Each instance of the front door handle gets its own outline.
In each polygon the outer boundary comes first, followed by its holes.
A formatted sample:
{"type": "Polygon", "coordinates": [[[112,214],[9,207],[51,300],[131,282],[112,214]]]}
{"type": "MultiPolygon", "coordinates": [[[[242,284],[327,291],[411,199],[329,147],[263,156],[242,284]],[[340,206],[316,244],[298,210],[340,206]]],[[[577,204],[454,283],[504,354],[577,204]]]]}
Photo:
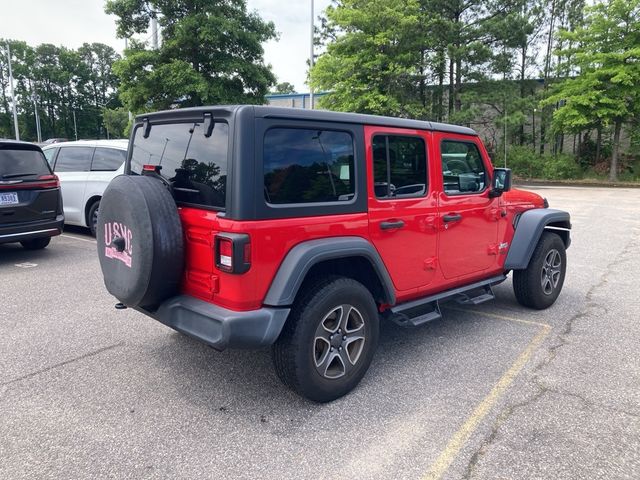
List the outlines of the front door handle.
{"type": "Polygon", "coordinates": [[[404,221],[400,220],[394,220],[392,221],[384,221],[380,223],[380,229],[384,230],[388,230],[395,229],[403,228],[405,224],[404,221]]]}
{"type": "Polygon", "coordinates": [[[443,216],[443,221],[447,223],[456,221],[460,221],[462,219],[462,215],[460,214],[448,214],[443,216]]]}

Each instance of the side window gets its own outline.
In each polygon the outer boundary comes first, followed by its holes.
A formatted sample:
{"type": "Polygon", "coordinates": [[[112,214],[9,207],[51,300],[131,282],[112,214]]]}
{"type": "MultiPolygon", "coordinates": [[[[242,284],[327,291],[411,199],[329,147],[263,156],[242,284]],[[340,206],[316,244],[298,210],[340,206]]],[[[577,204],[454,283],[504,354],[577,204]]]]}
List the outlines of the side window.
{"type": "Polygon", "coordinates": [[[263,158],[264,192],[266,201],[271,204],[293,204],[327,202],[345,202],[353,199],[355,194],[354,147],[351,134],[340,131],[288,128],[272,128],[265,133],[263,158]]]}
{"type": "Polygon", "coordinates": [[[56,153],[58,149],[56,148],[52,148],[44,150],[43,151],[44,155],[48,163],[53,170],[53,162],[55,158],[55,153],[56,153]]]}
{"type": "Polygon", "coordinates": [[[91,166],[91,171],[115,171],[123,164],[126,159],[126,151],[118,149],[112,148],[97,147],[94,152],[93,159],[91,166]]]}
{"type": "Polygon", "coordinates": [[[441,145],[441,158],[443,174],[444,192],[451,195],[483,192],[487,184],[487,178],[486,169],[479,150],[476,143],[453,140],[444,140],[441,145]]]}
{"type": "Polygon", "coordinates": [[[420,197],[425,195],[427,191],[427,164],[425,143],[422,138],[409,136],[385,135],[376,135],[373,139],[373,153],[374,189],[376,197],[381,199],[390,198],[420,197]]]}
{"type": "Polygon", "coordinates": [[[55,169],[56,172],[84,172],[90,170],[91,163],[94,147],[61,147],[56,160],[55,169]]]}

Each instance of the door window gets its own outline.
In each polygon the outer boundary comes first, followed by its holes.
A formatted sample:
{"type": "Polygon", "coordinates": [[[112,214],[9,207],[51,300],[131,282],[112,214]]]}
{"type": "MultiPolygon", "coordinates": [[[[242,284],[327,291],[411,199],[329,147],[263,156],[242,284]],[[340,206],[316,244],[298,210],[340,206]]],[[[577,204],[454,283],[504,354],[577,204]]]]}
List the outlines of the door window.
{"type": "Polygon", "coordinates": [[[417,197],[425,196],[427,190],[427,167],[425,141],[421,138],[410,136],[384,135],[376,135],[373,139],[374,189],[377,198],[382,199],[417,197]]]}
{"type": "Polygon", "coordinates": [[[90,170],[91,163],[94,147],[61,147],[56,160],[55,171],[58,172],[86,172],[90,170]]]}
{"type": "Polygon", "coordinates": [[[55,153],[57,152],[57,148],[51,148],[49,149],[43,150],[44,155],[47,161],[52,168],[53,168],[53,162],[55,158],[55,153]]]}
{"type": "Polygon", "coordinates": [[[477,193],[484,191],[487,185],[487,176],[485,167],[479,149],[475,143],[455,140],[444,140],[441,145],[441,158],[443,174],[444,192],[449,195],[477,193]]]}
{"type": "Polygon", "coordinates": [[[93,171],[117,171],[126,159],[126,151],[113,148],[96,147],[94,154],[91,169],[93,171]]]}

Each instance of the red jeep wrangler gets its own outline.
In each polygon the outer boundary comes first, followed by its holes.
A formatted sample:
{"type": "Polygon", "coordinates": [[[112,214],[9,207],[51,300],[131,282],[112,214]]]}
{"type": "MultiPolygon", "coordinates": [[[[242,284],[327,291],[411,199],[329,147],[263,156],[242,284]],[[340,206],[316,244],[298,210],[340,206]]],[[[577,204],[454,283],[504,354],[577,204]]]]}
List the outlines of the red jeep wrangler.
{"type": "Polygon", "coordinates": [[[468,128],[431,122],[353,114],[256,106],[190,108],[137,116],[131,139],[125,175],[115,178],[102,197],[98,226],[98,251],[106,287],[120,302],[217,349],[272,347],[274,366],[283,382],[304,397],[321,402],[337,399],[355,387],[370,365],[378,341],[380,321],[390,320],[404,326],[417,326],[441,317],[440,304],[447,299],[474,304],[493,299],[492,286],[502,282],[511,270],[516,298],[525,306],[540,309],[553,305],[563,285],[570,234],[570,214],[547,208],[546,200],[532,193],[510,190],[510,170],[494,168],[477,134],[468,128]]]}

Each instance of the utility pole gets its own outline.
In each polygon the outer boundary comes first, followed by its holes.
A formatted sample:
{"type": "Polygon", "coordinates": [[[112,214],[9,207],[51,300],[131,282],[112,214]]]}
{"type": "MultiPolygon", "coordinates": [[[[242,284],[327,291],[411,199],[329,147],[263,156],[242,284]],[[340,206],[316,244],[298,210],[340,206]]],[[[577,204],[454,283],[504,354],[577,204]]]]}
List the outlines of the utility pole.
{"type": "Polygon", "coordinates": [[[10,93],[12,101],[13,119],[14,123],[15,135],[15,140],[20,140],[18,121],[16,107],[16,100],[14,94],[14,82],[12,73],[11,56],[10,47],[8,43],[6,45],[6,53],[7,57],[9,74],[10,86],[10,93]]]}
{"type": "Polygon", "coordinates": [[[40,120],[38,109],[38,97],[36,93],[34,93],[32,97],[32,98],[34,105],[35,119],[36,123],[37,141],[39,143],[43,142],[42,141],[41,129],[40,120]]]}
{"type": "Polygon", "coordinates": [[[153,12],[153,16],[151,18],[152,44],[152,48],[156,51],[159,47],[158,38],[158,28],[157,19],[155,16],[155,12],[153,12]]]}
{"type": "Polygon", "coordinates": [[[78,140],[77,129],[76,117],[75,108],[73,111],[74,129],[75,134],[75,138],[76,142],[78,140]]]}
{"type": "MultiPolygon", "coordinates": [[[[311,71],[314,65],[314,0],[311,0],[311,7],[310,30],[310,57],[309,78],[310,78],[311,71]]],[[[313,88],[309,80],[310,95],[310,109],[314,109],[314,95],[313,88]]]]}

